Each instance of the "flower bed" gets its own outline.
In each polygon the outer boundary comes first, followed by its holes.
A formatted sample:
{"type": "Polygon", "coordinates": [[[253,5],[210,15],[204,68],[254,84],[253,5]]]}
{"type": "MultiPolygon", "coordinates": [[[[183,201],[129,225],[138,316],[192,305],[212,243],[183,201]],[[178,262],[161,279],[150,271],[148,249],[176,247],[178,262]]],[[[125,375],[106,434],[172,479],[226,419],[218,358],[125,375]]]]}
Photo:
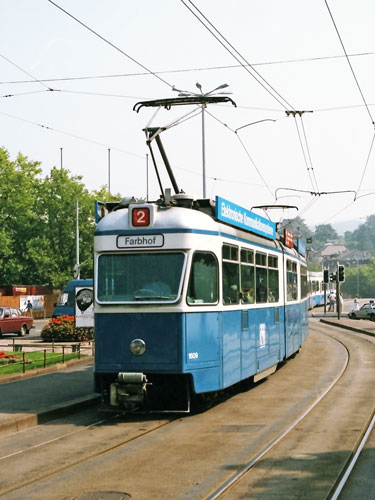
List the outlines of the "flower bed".
{"type": "Polygon", "coordinates": [[[0,351],[0,365],[5,365],[18,362],[22,359],[12,354],[6,353],[4,351],[0,351]]]}
{"type": "Polygon", "coordinates": [[[84,342],[93,340],[94,336],[94,328],[90,327],[83,327],[75,328],[75,317],[64,315],[52,319],[42,328],[41,335],[42,339],[46,341],[67,341],[84,342]]]}

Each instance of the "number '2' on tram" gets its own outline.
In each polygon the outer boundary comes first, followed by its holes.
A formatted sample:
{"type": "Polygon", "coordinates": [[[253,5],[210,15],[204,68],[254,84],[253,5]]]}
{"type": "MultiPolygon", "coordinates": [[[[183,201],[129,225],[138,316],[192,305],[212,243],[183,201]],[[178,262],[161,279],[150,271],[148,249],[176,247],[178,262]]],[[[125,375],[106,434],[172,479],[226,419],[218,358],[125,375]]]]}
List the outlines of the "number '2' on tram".
{"type": "Polygon", "coordinates": [[[280,364],[299,350],[308,334],[307,267],[302,243],[288,242],[277,234],[275,223],[222,198],[195,200],[184,194],[166,196],[155,202],[125,198],[119,203],[98,204],[99,216],[94,238],[95,340],[95,390],[103,395],[103,399],[115,407],[163,411],[189,411],[191,398],[204,398],[252,376],[254,382],[270,375],[280,364]]]}

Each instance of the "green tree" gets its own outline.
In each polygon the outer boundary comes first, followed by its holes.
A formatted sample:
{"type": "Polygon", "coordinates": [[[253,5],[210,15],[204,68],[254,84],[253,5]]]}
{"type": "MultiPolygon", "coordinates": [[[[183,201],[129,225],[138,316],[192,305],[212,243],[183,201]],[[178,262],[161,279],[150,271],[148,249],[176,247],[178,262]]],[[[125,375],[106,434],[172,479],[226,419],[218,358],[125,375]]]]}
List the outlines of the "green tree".
{"type": "Polygon", "coordinates": [[[339,237],[335,229],[329,224],[324,224],[320,225],[317,225],[313,236],[314,246],[316,249],[321,247],[325,245],[329,240],[337,240],[339,237]]]}
{"type": "Polygon", "coordinates": [[[112,196],[104,186],[98,191],[89,193],[82,183],[81,177],[71,175],[68,170],[53,168],[48,176],[42,179],[39,163],[30,161],[20,154],[15,161],[11,161],[7,151],[0,148],[0,172],[2,179],[0,190],[0,282],[5,285],[14,284],[32,284],[37,285],[46,284],[62,286],[73,277],[73,267],[76,262],[76,247],[77,201],[78,205],[79,251],[81,278],[89,278],[93,276],[93,235],[95,227],[95,200],[106,201],[120,200],[120,195],[112,196]]]}
{"type": "Polygon", "coordinates": [[[306,239],[311,237],[313,233],[302,218],[298,217],[290,220],[284,220],[280,225],[278,231],[281,234],[285,228],[286,229],[291,232],[294,236],[306,241],[306,239]]]}
{"type": "Polygon", "coordinates": [[[15,161],[10,161],[8,151],[0,148],[0,173],[2,180],[0,188],[0,242],[1,246],[0,259],[1,283],[8,284],[24,283],[28,276],[28,269],[27,248],[30,239],[37,229],[38,219],[35,194],[38,190],[41,183],[39,163],[29,161],[20,153],[15,161]]]}
{"type": "Polygon", "coordinates": [[[375,262],[373,258],[370,264],[352,268],[348,267],[345,268],[345,282],[341,284],[341,288],[345,297],[353,297],[357,292],[361,298],[375,298],[375,262]]]}
{"type": "Polygon", "coordinates": [[[371,215],[367,217],[367,218],[365,223],[359,226],[356,230],[351,233],[349,232],[345,233],[345,241],[350,249],[356,249],[364,251],[368,251],[373,253],[375,250],[375,215],[371,215]]]}

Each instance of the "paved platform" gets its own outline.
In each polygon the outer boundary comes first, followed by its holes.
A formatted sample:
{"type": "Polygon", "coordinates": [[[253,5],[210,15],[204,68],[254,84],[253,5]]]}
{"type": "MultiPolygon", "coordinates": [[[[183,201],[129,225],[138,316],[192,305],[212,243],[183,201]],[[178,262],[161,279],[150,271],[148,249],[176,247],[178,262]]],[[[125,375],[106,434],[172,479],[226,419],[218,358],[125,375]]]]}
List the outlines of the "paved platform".
{"type": "Polygon", "coordinates": [[[329,324],[343,328],[347,330],[350,330],[354,332],[363,333],[371,336],[375,336],[375,322],[367,320],[352,320],[346,317],[343,317],[337,320],[337,314],[336,317],[332,316],[333,317],[320,317],[320,321],[324,323],[329,324]]]}
{"type": "Polygon", "coordinates": [[[93,360],[90,358],[66,365],[55,365],[57,368],[35,376],[18,376],[7,382],[1,376],[0,391],[0,435],[16,432],[64,415],[79,408],[94,404],[99,400],[100,396],[93,392],[93,360]]]}

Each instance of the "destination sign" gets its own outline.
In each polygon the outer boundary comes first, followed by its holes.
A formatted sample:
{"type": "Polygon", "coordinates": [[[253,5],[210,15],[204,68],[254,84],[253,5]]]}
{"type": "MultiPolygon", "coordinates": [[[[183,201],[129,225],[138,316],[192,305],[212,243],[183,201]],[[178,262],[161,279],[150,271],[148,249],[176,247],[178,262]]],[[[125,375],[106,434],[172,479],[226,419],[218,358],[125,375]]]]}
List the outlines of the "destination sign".
{"type": "Polygon", "coordinates": [[[155,235],[138,235],[118,236],[117,241],[117,248],[139,248],[158,247],[162,247],[164,244],[164,236],[160,234],[155,235]]]}
{"type": "Polygon", "coordinates": [[[216,198],[216,218],[224,222],[229,223],[235,226],[271,239],[275,239],[276,235],[276,227],[275,223],[263,217],[258,215],[253,212],[235,204],[218,196],[216,198]]]}

